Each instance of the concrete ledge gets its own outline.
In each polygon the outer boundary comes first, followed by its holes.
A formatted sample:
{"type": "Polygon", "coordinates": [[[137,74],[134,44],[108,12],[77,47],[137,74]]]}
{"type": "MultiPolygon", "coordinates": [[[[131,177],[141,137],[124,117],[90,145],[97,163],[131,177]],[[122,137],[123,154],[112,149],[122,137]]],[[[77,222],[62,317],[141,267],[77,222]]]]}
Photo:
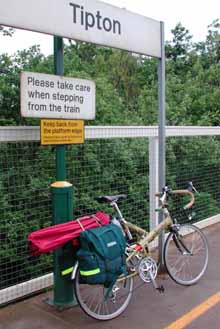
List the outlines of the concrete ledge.
{"type": "Polygon", "coordinates": [[[219,214],[214,216],[213,216],[203,220],[196,223],[195,222],[195,226],[196,226],[201,229],[202,229],[209,226],[216,224],[220,222],[220,216],[219,214]]]}
{"type": "Polygon", "coordinates": [[[44,289],[53,285],[53,274],[51,273],[41,277],[27,281],[23,283],[18,284],[2,290],[0,290],[0,305],[2,304],[6,304],[12,301],[23,297],[44,289]]]}

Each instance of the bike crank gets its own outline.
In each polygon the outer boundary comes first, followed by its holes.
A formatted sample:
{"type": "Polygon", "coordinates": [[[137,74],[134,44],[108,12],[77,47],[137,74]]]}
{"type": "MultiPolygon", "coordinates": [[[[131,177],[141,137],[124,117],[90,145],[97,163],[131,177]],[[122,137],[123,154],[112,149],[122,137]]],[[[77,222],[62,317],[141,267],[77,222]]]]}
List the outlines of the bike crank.
{"type": "Polygon", "coordinates": [[[156,279],[155,281],[158,271],[158,267],[156,262],[153,258],[149,257],[145,257],[140,261],[138,269],[139,275],[142,280],[147,283],[152,283],[155,289],[162,293],[164,292],[164,288],[162,285],[160,286],[159,287],[156,281],[156,279]]]}

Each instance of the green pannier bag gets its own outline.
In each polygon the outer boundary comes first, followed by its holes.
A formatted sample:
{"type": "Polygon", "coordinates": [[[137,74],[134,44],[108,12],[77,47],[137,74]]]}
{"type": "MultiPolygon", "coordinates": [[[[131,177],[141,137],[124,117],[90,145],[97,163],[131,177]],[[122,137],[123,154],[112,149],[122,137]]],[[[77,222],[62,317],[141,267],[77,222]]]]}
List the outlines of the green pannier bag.
{"type": "Polygon", "coordinates": [[[110,224],[105,226],[84,231],[80,235],[80,248],[76,255],[79,263],[80,277],[80,283],[95,285],[96,284],[102,284],[106,287],[112,287],[117,279],[122,273],[126,273],[125,251],[126,243],[121,229],[114,224],[110,224]]]}

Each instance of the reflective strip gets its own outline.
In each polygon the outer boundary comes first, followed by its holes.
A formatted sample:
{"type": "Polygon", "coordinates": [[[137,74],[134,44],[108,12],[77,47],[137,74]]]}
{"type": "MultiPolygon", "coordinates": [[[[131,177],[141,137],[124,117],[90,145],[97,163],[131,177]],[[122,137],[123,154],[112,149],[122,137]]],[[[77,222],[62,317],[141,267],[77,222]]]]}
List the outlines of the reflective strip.
{"type": "Polygon", "coordinates": [[[100,269],[98,268],[93,270],[87,271],[80,271],[80,274],[86,276],[94,275],[100,273],[100,269]]]}
{"type": "Polygon", "coordinates": [[[75,267],[71,267],[71,268],[66,269],[60,273],[62,274],[60,275],[64,276],[72,272],[74,268],[75,267]]]}

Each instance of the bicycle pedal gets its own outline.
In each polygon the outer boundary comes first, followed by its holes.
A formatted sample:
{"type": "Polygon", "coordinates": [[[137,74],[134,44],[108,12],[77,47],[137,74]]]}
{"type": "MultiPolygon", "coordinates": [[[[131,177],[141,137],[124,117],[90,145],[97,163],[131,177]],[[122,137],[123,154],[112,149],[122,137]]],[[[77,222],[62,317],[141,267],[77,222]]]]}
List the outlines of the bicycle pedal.
{"type": "Polygon", "coordinates": [[[163,285],[161,285],[157,287],[156,290],[160,293],[164,293],[165,291],[165,289],[163,285]]]}

